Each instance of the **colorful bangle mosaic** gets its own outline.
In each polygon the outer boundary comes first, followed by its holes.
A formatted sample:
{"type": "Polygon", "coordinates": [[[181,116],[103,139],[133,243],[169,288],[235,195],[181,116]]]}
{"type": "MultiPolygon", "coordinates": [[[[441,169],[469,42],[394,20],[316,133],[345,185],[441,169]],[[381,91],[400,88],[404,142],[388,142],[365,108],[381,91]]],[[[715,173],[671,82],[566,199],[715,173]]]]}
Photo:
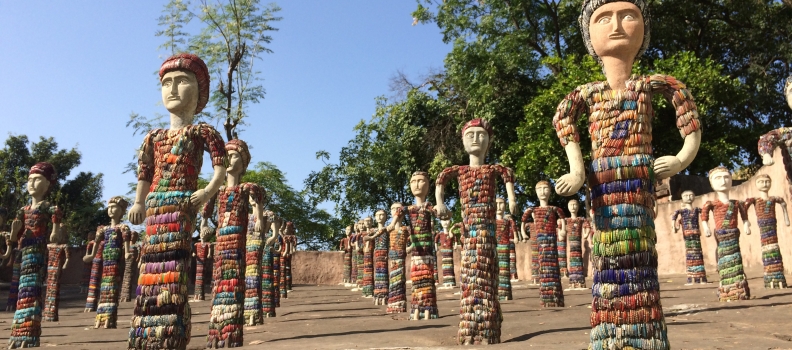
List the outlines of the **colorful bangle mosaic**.
{"type": "Polygon", "coordinates": [[[740,231],[737,227],[737,213],[745,220],[747,216],[744,205],[736,200],[730,200],[728,204],[717,201],[708,201],[702,208],[701,220],[708,221],[711,210],[715,220],[715,238],[718,243],[716,254],[718,265],[718,271],[720,275],[719,300],[723,302],[734,300],[750,300],[750,291],[743,267],[743,263],[739,243],[740,231]]]}
{"type": "Polygon", "coordinates": [[[281,261],[280,256],[279,245],[276,245],[273,250],[272,255],[272,267],[273,275],[272,273],[273,299],[273,304],[276,308],[280,306],[280,300],[281,296],[280,287],[281,267],[280,265],[281,261]]]}
{"type": "Polygon", "coordinates": [[[354,246],[353,242],[355,242],[357,238],[357,233],[353,233],[350,237],[350,267],[351,271],[350,276],[350,284],[358,284],[358,265],[357,256],[358,258],[357,250],[354,246]]]}
{"type": "Polygon", "coordinates": [[[279,282],[278,287],[279,285],[279,291],[280,299],[288,299],[288,289],[286,283],[286,262],[287,258],[284,252],[281,252],[280,257],[280,265],[279,282]]]}
{"type": "MultiPolygon", "coordinates": [[[[88,294],[86,300],[85,310],[90,311],[96,311],[96,302],[99,297],[99,291],[102,275],[102,255],[104,248],[104,241],[96,243],[98,247],[92,261],[91,275],[89,281],[88,294]]],[[[103,233],[97,232],[98,235],[103,233]]]]}
{"type": "Polygon", "coordinates": [[[460,276],[461,287],[460,326],[458,333],[458,344],[500,344],[502,315],[499,301],[497,296],[498,272],[495,248],[496,248],[495,202],[497,190],[496,176],[500,175],[505,183],[513,182],[513,174],[511,169],[498,165],[485,164],[477,167],[463,166],[454,166],[444,169],[437,177],[436,186],[445,186],[448,180],[456,176],[459,183],[459,200],[461,205],[463,222],[462,253],[460,276]]]}
{"type": "Polygon", "coordinates": [[[776,204],[786,206],[785,200],[780,197],[771,196],[766,200],[759,198],[751,198],[746,200],[745,205],[746,209],[752,205],[754,206],[760,233],[762,252],[762,260],[764,268],[764,288],[773,288],[777,285],[780,288],[787,288],[787,283],[784,274],[784,267],[782,257],[778,243],[777,228],[777,223],[775,211],[776,204]]]}
{"type": "Polygon", "coordinates": [[[772,157],[774,149],[777,147],[782,147],[782,159],[788,185],[789,193],[792,194],[792,155],[792,141],[792,127],[783,127],[771,131],[761,136],[758,142],[758,153],[763,156],[767,155],[772,157]]]}
{"type": "Polygon", "coordinates": [[[411,271],[410,275],[412,283],[411,319],[420,319],[424,318],[433,319],[438,317],[437,298],[434,276],[434,269],[436,257],[433,253],[433,236],[431,217],[433,208],[431,203],[426,202],[422,205],[413,205],[406,208],[406,217],[410,231],[409,239],[413,248],[411,252],[411,271]]]}
{"type": "Polygon", "coordinates": [[[523,216],[526,220],[533,217],[533,225],[535,238],[538,246],[538,253],[540,268],[539,274],[540,290],[540,305],[543,307],[564,307],[564,302],[563,289],[561,283],[561,275],[558,261],[557,234],[557,221],[566,217],[560,208],[552,206],[540,207],[530,208],[526,210],[523,216]]]}
{"type": "MultiPolygon", "coordinates": [[[[83,270],[82,277],[80,283],[80,289],[81,293],[87,291],[89,285],[90,277],[92,266],[92,262],[87,263],[83,262],[83,270]]],[[[87,243],[85,250],[86,254],[92,250],[94,242],[92,240],[87,243]]]]}
{"type": "Polygon", "coordinates": [[[566,236],[569,259],[568,271],[569,281],[573,288],[586,288],[584,261],[582,251],[583,242],[582,233],[584,228],[590,228],[589,222],[586,218],[580,217],[575,218],[566,218],[566,228],[567,236],[566,236]]]}
{"type": "Polygon", "coordinates": [[[410,232],[409,228],[401,225],[400,229],[392,229],[388,231],[389,241],[388,261],[389,265],[389,277],[388,296],[387,313],[397,313],[406,312],[406,284],[405,271],[406,243],[410,232]]]}
{"type": "Polygon", "coordinates": [[[255,215],[250,215],[248,221],[248,228],[245,247],[246,251],[245,260],[245,287],[244,310],[244,318],[249,324],[254,325],[263,324],[263,320],[261,304],[261,261],[263,241],[260,234],[254,231],[256,219],[255,215]]]}
{"type": "Polygon", "coordinates": [[[498,294],[499,300],[512,300],[512,292],[510,264],[510,251],[509,246],[510,240],[509,238],[512,234],[508,220],[502,219],[496,219],[496,233],[497,247],[496,247],[498,266],[498,294]]]}
{"type": "Polygon", "coordinates": [[[196,270],[194,294],[194,300],[205,300],[205,286],[210,279],[211,278],[206,278],[206,266],[212,266],[213,258],[208,256],[212,243],[206,243],[198,242],[194,244],[194,248],[196,265],[196,270]]]}
{"type": "Polygon", "coordinates": [[[435,241],[436,241],[439,247],[441,258],[442,282],[445,287],[456,287],[456,281],[454,268],[453,251],[453,247],[454,239],[449,237],[448,233],[444,232],[439,232],[435,241]]]}
{"type": "Polygon", "coordinates": [[[119,297],[119,302],[127,302],[134,299],[134,291],[136,286],[132,284],[137,281],[137,266],[138,254],[139,248],[135,245],[130,245],[129,250],[131,257],[125,258],[124,263],[125,264],[120,296],[119,297]]]}
{"type": "Polygon", "coordinates": [[[389,244],[388,240],[389,236],[384,233],[374,239],[374,293],[375,305],[385,304],[388,298],[388,252],[389,244]]]}
{"type": "Polygon", "coordinates": [[[19,282],[21,267],[21,255],[18,250],[16,242],[12,242],[8,249],[13,249],[11,259],[13,260],[12,275],[11,281],[9,289],[9,294],[7,304],[7,311],[15,311],[17,302],[18,294],[19,282]]]}
{"type": "Polygon", "coordinates": [[[62,264],[66,257],[66,252],[68,248],[66,244],[47,244],[48,252],[47,285],[44,310],[43,313],[43,320],[55,322],[59,320],[58,312],[60,291],[60,276],[62,269],[62,264]]]}
{"type": "Polygon", "coordinates": [[[274,301],[275,288],[274,287],[273,257],[272,248],[266,247],[263,252],[261,262],[261,306],[262,316],[267,317],[276,317],[276,311],[274,301]]]}
{"type": "Polygon", "coordinates": [[[700,236],[699,219],[701,212],[700,207],[691,209],[682,209],[675,211],[672,217],[672,222],[681,221],[685,246],[686,261],[687,283],[706,283],[707,279],[706,274],[700,236]]]}
{"type": "Polygon", "coordinates": [[[103,230],[104,238],[102,255],[103,267],[96,320],[97,324],[103,324],[108,328],[116,328],[120,281],[121,283],[120,265],[124,248],[123,237],[132,235],[128,226],[122,224],[115,226],[106,226],[103,230]]]}

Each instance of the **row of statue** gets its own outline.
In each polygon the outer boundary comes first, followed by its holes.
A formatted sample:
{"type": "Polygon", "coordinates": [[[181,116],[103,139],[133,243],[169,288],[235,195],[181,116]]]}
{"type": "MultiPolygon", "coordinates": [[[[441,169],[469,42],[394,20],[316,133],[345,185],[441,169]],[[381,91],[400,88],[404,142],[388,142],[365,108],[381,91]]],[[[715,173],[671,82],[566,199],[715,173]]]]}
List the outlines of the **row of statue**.
{"type": "MultiPolygon", "coordinates": [[[[587,181],[593,226],[591,264],[593,272],[590,349],[670,349],[660,298],[654,224],[654,182],[682,171],[694,160],[701,140],[701,126],[693,96],[683,83],[668,75],[632,76],[633,64],[649,46],[651,20],[646,0],[584,0],[579,20],[586,49],[602,66],[607,80],[580,85],[563,99],[551,121],[569,160],[569,172],[555,181],[555,191],[562,196],[576,195],[587,181]],[[652,143],[653,94],[661,94],[673,105],[683,144],[678,154],[654,158],[652,143]],[[584,165],[577,119],[587,112],[592,149],[590,166],[584,165]]],[[[128,345],[129,349],[185,349],[191,337],[191,314],[187,293],[189,263],[199,210],[217,205],[217,214],[212,311],[208,347],[241,346],[245,319],[246,254],[248,226],[261,235],[272,219],[263,210],[264,189],[239,181],[251,159],[246,144],[238,139],[225,142],[215,129],[204,123],[193,124],[194,116],[208,104],[210,74],[203,60],[190,53],[168,57],[159,70],[163,104],[170,114],[170,129],[153,129],[145,137],[139,153],[137,189],[128,217],[131,224],[147,226],[141,240],[138,283],[128,345]],[[205,149],[209,154],[214,175],[204,189],[197,188],[205,149]]],[[[429,174],[416,172],[409,183],[416,200],[413,205],[393,207],[391,225],[375,229],[367,222],[366,237],[373,239],[379,270],[363,255],[362,279],[378,281],[371,286],[377,302],[383,303],[383,241],[387,233],[389,262],[397,272],[410,250],[413,296],[411,318],[437,318],[435,286],[432,280],[433,217],[447,221],[451,214],[445,203],[445,186],[457,179],[462,220],[458,228],[461,245],[459,344],[500,343],[502,315],[499,297],[501,255],[505,254],[504,240],[498,239],[497,176],[505,183],[509,213],[517,213],[512,170],[500,164],[486,164],[486,156],[495,134],[487,120],[475,119],[466,123],[460,133],[470,163],[446,168],[436,176],[435,206],[427,202],[429,174]]],[[[41,162],[30,169],[28,190],[33,200],[20,210],[11,227],[12,242],[20,255],[18,292],[9,348],[36,346],[40,344],[47,242],[63,244],[62,213],[44,199],[56,178],[53,166],[41,162]]],[[[524,212],[520,234],[527,230],[537,241],[541,303],[546,306],[563,306],[556,229],[568,225],[558,209],[544,204],[524,212]]],[[[706,221],[710,209],[715,213],[722,292],[729,296],[747,294],[747,284],[740,277],[739,251],[735,244],[737,212],[744,216],[746,205],[723,197],[703,209],[702,218],[706,221]]],[[[116,220],[104,230],[102,259],[111,265],[120,257],[125,231],[116,220]]],[[[768,134],[760,151],[764,158],[775,146],[783,146],[789,157],[791,128],[768,134]]],[[[97,311],[112,315],[115,309],[101,286],[97,311]]],[[[725,169],[716,168],[709,174],[713,181],[727,181],[725,169]]],[[[204,209],[200,228],[207,228],[210,209],[204,209]]],[[[117,281],[117,265],[102,281],[117,281]]],[[[550,183],[540,183],[536,192],[549,193],[550,183]]],[[[116,323],[105,316],[98,321],[108,327],[116,323]]],[[[395,294],[393,307],[406,311],[395,294]]],[[[123,212],[121,202],[115,201],[116,211],[123,212]]],[[[60,259],[56,248],[52,261],[60,259]]],[[[786,96],[792,96],[787,82],[786,96]]]]}

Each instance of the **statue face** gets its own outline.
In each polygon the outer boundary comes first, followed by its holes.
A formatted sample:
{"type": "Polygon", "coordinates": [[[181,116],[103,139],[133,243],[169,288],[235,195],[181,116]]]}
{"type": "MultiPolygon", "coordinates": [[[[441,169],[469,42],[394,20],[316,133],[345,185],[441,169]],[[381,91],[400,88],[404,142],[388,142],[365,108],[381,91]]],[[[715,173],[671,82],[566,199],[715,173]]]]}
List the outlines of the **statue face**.
{"type": "Polygon", "coordinates": [[[482,158],[486,155],[490,142],[489,134],[483,127],[471,127],[466,129],[463,138],[463,143],[465,151],[469,154],[482,158]]]}
{"type": "Polygon", "coordinates": [[[682,199],[682,202],[686,204],[692,204],[693,201],[695,197],[695,194],[691,191],[686,191],[681,194],[682,199]]]}
{"type": "Polygon", "coordinates": [[[411,192],[414,196],[424,198],[428,194],[429,190],[429,180],[426,176],[422,175],[414,175],[410,180],[410,186],[411,192]]]}
{"type": "Polygon", "coordinates": [[[229,164],[226,170],[228,174],[233,174],[231,175],[237,176],[241,175],[244,171],[244,164],[241,155],[237,151],[231,150],[227,152],[228,156],[229,164]]]}
{"type": "Polygon", "coordinates": [[[397,218],[400,219],[403,217],[400,215],[398,215],[398,209],[403,207],[402,204],[398,203],[394,203],[391,207],[391,217],[393,217],[395,221],[397,218]]]}
{"type": "Polygon", "coordinates": [[[381,210],[375,213],[375,219],[378,224],[384,224],[387,218],[387,215],[385,211],[381,210]]]}
{"type": "Polygon", "coordinates": [[[125,214],[125,210],[121,208],[121,207],[114,203],[112,203],[108,205],[107,210],[108,216],[113,219],[119,221],[123,216],[125,214]]]}
{"type": "Polygon", "coordinates": [[[505,201],[501,198],[497,198],[496,201],[496,211],[500,213],[502,213],[506,211],[506,205],[505,201]]]}
{"type": "Polygon", "coordinates": [[[450,226],[451,221],[449,220],[440,220],[441,227],[447,232],[450,226]]]}
{"type": "Polygon", "coordinates": [[[711,186],[714,191],[726,191],[731,188],[732,184],[732,176],[730,172],[724,171],[718,171],[715,173],[710,175],[709,179],[711,186]]]}
{"type": "Polygon", "coordinates": [[[548,200],[550,196],[550,186],[546,183],[541,183],[537,185],[535,189],[538,197],[541,200],[548,200]]]}
{"type": "Polygon", "coordinates": [[[762,192],[768,192],[771,187],[772,183],[772,180],[768,177],[764,177],[764,176],[756,179],[755,184],[758,190],[762,192]]]}
{"type": "Polygon", "coordinates": [[[51,182],[42,175],[38,174],[33,174],[28,176],[27,189],[28,193],[33,197],[40,199],[46,194],[48,190],[51,182]]]}
{"type": "Polygon", "coordinates": [[[175,70],[165,74],[161,80],[162,94],[162,101],[168,111],[175,114],[183,113],[194,113],[197,107],[199,93],[199,89],[197,81],[193,73],[185,70],[175,70]]]}
{"type": "Polygon", "coordinates": [[[373,219],[370,217],[366,217],[363,221],[363,229],[364,229],[368,228],[373,227],[373,219]]]}
{"type": "Polygon", "coordinates": [[[347,226],[345,231],[346,235],[346,236],[350,236],[350,235],[352,231],[352,226],[347,226]]]}
{"type": "Polygon", "coordinates": [[[644,20],[639,8],[630,2],[620,1],[606,4],[598,8],[591,16],[589,27],[591,43],[597,55],[601,57],[622,57],[633,59],[639,51],[643,43],[644,35],[644,20]]]}
{"type": "Polygon", "coordinates": [[[579,210],[579,202],[576,200],[570,200],[568,203],[568,208],[571,214],[572,213],[577,213],[579,210]]]}

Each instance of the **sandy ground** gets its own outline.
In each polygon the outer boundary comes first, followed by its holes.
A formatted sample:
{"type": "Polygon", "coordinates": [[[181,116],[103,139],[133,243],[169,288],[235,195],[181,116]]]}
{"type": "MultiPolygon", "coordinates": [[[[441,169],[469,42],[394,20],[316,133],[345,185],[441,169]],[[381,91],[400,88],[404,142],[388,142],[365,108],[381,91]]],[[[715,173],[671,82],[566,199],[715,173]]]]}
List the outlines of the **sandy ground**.
{"type": "MultiPolygon", "coordinates": [[[[278,317],[265,320],[267,324],[245,329],[245,348],[288,349],[414,349],[425,348],[440,349],[456,347],[459,302],[454,290],[439,290],[440,319],[425,321],[408,321],[405,314],[387,315],[382,307],[341,286],[296,285],[293,291],[278,310],[278,317]]],[[[684,286],[684,275],[672,275],[661,278],[663,301],[672,349],[792,349],[792,290],[764,290],[760,277],[750,278],[753,299],[745,302],[718,303],[715,294],[717,284],[684,286]]],[[[514,286],[515,300],[503,302],[504,316],[501,344],[489,347],[499,349],[585,349],[588,343],[590,294],[586,291],[566,291],[566,308],[539,309],[538,288],[519,281],[514,286]]],[[[66,286],[62,291],[60,323],[44,323],[41,346],[74,349],[125,349],[132,303],[122,303],[119,313],[119,329],[92,329],[94,313],[83,313],[84,301],[76,286],[66,286]]],[[[191,303],[193,310],[192,339],[188,349],[202,349],[207,331],[210,301],[191,303]]],[[[12,313],[3,313],[0,322],[3,331],[0,341],[7,341],[12,313]]],[[[748,276],[761,276],[761,271],[749,271],[748,276]]],[[[8,291],[3,291],[0,296],[4,303],[8,291]]]]}

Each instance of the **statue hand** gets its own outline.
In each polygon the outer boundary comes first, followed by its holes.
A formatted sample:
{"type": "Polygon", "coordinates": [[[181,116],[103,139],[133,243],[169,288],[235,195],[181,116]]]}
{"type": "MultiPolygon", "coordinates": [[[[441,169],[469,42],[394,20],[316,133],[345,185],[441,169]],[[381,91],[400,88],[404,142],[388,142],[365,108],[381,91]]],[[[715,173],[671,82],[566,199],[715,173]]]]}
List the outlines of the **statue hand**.
{"type": "Polygon", "coordinates": [[[193,207],[199,209],[205,204],[208,197],[208,196],[204,189],[199,189],[192,194],[190,198],[190,202],[193,207]]]}
{"type": "Polygon", "coordinates": [[[762,156],[762,160],[764,165],[770,166],[774,165],[774,161],[772,155],[770,154],[763,154],[762,156]]]}
{"type": "Polygon", "coordinates": [[[711,235],[711,233],[709,229],[706,229],[705,231],[705,235],[706,237],[710,237],[711,235]]]}
{"type": "Polygon", "coordinates": [[[558,194],[562,196],[570,196],[578,192],[583,185],[585,181],[585,176],[582,174],[577,174],[569,173],[560,177],[556,182],[555,189],[558,194]]]}
{"type": "Polygon", "coordinates": [[[67,259],[65,259],[63,264],[62,269],[65,269],[67,266],[69,262],[69,261],[68,257],[67,259]]]}
{"type": "Polygon", "coordinates": [[[259,220],[257,220],[254,225],[254,231],[257,232],[262,232],[263,228],[262,222],[259,220]]]}
{"type": "Polygon", "coordinates": [[[91,263],[93,259],[93,256],[88,253],[83,258],[83,262],[87,264],[87,263],[91,263]]]}
{"type": "Polygon", "coordinates": [[[682,170],[682,164],[680,160],[675,156],[664,156],[656,159],[654,165],[654,169],[655,175],[658,180],[670,177],[676,174],[682,170]]]}
{"type": "Polygon", "coordinates": [[[22,221],[18,219],[16,219],[12,222],[11,229],[11,235],[10,239],[14,242],[18,241],[18,234],[21,229],[22,229],[23,225],[22,221]]]}
{"type": "Polygon", "coordinates": [[[206,241],[212,235],[213,231],[213,230],[209,225],[209,219],[204,217],[201,221],[200,231],[201,239],[202,241],[206,241]]]}
{"type": "Polygon", "coordinates": [[[744,225],[744,230],[746,235],[750,235],[751,234],[750,223],[746,222],[744,225]]]}
{"type": "Polygon", "coordinates": [[[139,225],[143,223],[145,216],[145,206],[141,203],[135,203],[129,211],[128,216],[129,222],[135,225],[139,225]]]}
{"type": "Polygon", "coordinates": [[[438,203],[434,208],[437,216],[439,219],[444,220],[450,219],[451,215],[451,214],[447,206],[443,203],[438,203]]]}

